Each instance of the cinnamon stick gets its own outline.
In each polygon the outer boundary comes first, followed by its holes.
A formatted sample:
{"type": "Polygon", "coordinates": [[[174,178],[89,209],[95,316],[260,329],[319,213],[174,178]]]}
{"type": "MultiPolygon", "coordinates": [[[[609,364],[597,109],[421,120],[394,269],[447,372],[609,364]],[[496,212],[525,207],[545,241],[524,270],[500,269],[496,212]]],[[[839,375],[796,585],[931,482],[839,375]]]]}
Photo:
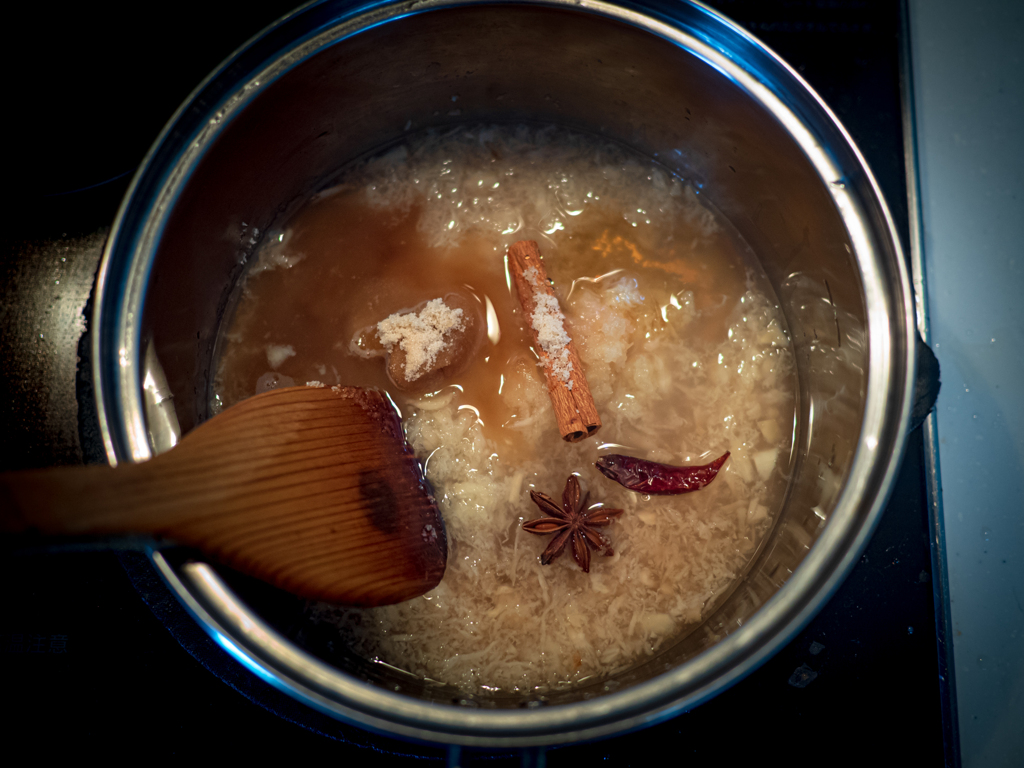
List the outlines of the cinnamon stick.
{"type": "Polygon", "coordinates": [[[515,285],[525,320],[531,331],[536,350],[541,360],[547,385],[561,435],[569,442],[577,442],[594,434],[600,428],[601,423],[578,353],[565,327],[565,321],[542,261],[537,242],[524,240],[514,243],[508,250],[508,268],[515,285]]]}

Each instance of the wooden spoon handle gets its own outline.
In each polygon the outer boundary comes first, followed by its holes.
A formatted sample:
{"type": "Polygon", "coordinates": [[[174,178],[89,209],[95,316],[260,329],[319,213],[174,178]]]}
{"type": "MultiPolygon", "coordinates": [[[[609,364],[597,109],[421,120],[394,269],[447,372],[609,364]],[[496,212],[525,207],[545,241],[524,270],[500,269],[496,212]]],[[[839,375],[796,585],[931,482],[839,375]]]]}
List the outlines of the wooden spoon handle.
{"type": "Polygon", "coordinates": [[[71,466],[0,474],[0,531],[14,533],[34,529],[48,535],[151,533],[176,536],[192,543],[198,538],[187,534],[192,528],[216,529],[218,517],[233,530],[240,514],[249,514],[249,525],[259,527],[261,520],[281,518],[283,509],[297,518],[316,507],[316,497],[332,493],[337,504],[348,498],[361,514],[367,500],[363,491],[367,483],[387,486],[388,471],[409,457],[387,441],[382,447],[379,427],[368,432],[366,412],[343,401],[308,400],[308,389],[286,404],[281,396],[268,400],[250,400],[191,431],[172,451],[142,463],[110,466],[71,466]],[[340,459],[344,459],[344,471],[338,472],[340,459]]]}
{"type": "Polygon", "coordinates": [[[100,533],[142,532],[146,529],[131,524],[138,518],[145,517],[145,494],[140,492],[139,478],[148,473],[137,471],[146,465],[131,465],[115,470],[108,466],[74,466],[15,472],[0,474],[0,533],[22,533],[33,529],[47,535],[82,535],[100,533]]]}

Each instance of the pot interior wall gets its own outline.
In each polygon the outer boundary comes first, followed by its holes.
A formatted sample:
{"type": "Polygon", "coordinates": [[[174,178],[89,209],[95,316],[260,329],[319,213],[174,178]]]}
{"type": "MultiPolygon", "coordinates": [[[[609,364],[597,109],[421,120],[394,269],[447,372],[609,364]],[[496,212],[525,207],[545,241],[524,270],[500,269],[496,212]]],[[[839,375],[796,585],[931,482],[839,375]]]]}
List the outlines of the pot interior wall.
{"type": "MultiPolygon", "coordinates": [[[[554,123],[614,138],[656,159],[691,183],[733,222],[761,259],[783,307],[793,336],[799,372],[798,456],[785,509],[747,575],[701,627],[658,656],[617,680],[618,686],[639,682],[693,657],[739,625],[771,597],[797,567],[821,531],[838,496],[857,447],[865,396],[868,356],[862,283],[846,229],[820,176],[780,123],[720,72],[677,44],[620,22],[582,12],[538,7],[479,7],[430,11],[382,24],[334,44],[293,66],[227,121],[190,176],[168,220],[151,270],[144,308],[143,339],[152,339],[168,380],[183,432],[206,417],[215,337],[233,287],[259,237],[349,160],[400,140],[406,131],[461,123],[514,122],[554,123]]],[[[402,679],[403,689],[439,701],[452,701],[452,692],[412,687],[402,679]]],[[[281,616],[281,601],[256,590],[246,599],[266,602],[266,611],[281,616]]],[[[357,661],[336,662],[388,686],[395,681],[360,668],[357,661]]],[[[594,692],[584,689],[561,695],[567,702],[594,692]]]]}

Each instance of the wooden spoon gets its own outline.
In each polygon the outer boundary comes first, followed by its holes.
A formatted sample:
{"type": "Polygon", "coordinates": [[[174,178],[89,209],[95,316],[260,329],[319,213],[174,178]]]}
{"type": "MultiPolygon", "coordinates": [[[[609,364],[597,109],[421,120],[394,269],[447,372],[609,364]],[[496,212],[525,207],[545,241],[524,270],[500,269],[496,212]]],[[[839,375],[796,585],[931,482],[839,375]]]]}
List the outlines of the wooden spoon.
{"type": "Polygon", "coordinates": [[[446,567],[447,545],[442,519],[418,463],[406,443],[397,412],[378,390],[293,387],[266,392],[237,404],[190,432],[172,450],[140,464],[59,468],[0,474],[0,530],[13,533],[35,529],[44,534],[150,534],[197,548],[221,563],[303,597],[359,606],[386,605],[421,595],[438,585],[446,567]]]}

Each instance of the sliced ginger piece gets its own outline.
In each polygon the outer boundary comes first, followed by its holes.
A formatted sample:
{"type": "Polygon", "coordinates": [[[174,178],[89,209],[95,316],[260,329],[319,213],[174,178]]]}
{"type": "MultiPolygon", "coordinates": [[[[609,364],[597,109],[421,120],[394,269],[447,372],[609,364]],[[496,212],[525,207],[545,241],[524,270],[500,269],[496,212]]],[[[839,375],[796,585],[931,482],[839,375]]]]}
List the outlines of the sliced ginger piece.
{"type": "Polygon", "coordinates": [[[484,326],[477,302],[456,293],[449,293],[441,299],[435,299],[419,305],[408,312],[394,314],[377,324],[377,338],[386,350],[386,370],[391,381],[399,390],[424,392],[436,389],[466,368],[479,348],[483,335],[484,326]]]}

